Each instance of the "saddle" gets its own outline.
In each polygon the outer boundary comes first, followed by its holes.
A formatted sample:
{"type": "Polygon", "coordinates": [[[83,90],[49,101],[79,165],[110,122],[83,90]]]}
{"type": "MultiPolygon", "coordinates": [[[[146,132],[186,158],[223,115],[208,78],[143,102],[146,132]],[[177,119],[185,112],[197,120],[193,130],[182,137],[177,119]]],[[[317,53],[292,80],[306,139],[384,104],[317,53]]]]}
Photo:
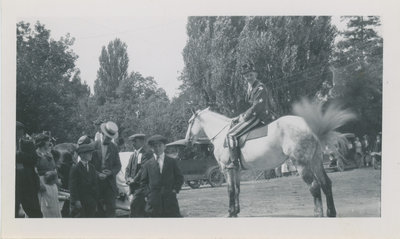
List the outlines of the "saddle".
{"type": "MultiPolygon", "coordinates": [[[[266,137],[268,134],[268,124],[264,124],[260,122],[259,124],[258,124],[252,129],[248,132],[237,138],[239,148],[242,148],[248,140],[257,139],[257,138],[266,137]]],[[[226,137],[224,143],[224,148],[227,148],[228,146],[228,142],[226,137]]],[[[231,129],[233,126],[235,125],[231,125],[231,129]]]]}

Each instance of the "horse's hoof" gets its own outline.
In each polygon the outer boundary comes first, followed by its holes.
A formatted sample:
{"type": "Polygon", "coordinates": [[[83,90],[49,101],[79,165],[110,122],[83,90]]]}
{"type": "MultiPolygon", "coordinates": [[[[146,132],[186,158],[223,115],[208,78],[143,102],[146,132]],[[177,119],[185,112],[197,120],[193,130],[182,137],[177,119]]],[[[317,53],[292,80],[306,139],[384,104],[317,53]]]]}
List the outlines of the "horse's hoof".
{"type": "Polygon", "coordinates": [[[327,209],[327,217],[336,217],[336,211],[334,210],[330,211],[332,210],[327,209]]]}
{"type": "Polygon", "coordinates": [[[323,211],[321,210],[315,210],[314,213],[314,217],[323,217],[323,211]]]}

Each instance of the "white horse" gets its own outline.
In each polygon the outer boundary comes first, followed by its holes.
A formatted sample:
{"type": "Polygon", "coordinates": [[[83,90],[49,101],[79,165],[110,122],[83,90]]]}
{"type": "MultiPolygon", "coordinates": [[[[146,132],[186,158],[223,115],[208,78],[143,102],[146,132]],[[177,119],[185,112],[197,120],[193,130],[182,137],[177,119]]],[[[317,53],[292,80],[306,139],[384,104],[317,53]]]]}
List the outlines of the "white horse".
{"type": "MultiPolygon", "coordinates": [[[[310,102],[306,99],[294,105],[294,112],[299,116],[284,116],[268,124],[268,136],[247,141],[241,149],[241,157],[245,168],[266,169],[273,169],[284,163],[288,158],[292,160],[304,181],[309,185],[311,193],[314,199],[314,216],[323,216],[323,209],[321,195],[321,187],[326,196],[327,206],[327,216],[336,217],[336,211],[332,194],[331,180],[327,176],[322,163],[324,147],[345,139],[342,135],[334,130],[356,117],[353,113],[335,104],[330,104],[324,112],[321,103],[310,102]]],[[[240,186],[240,169],[225,168],[229,160],[229,149],[223,146],[232,119],[211,111],[207,108],[201,111],[197,111],[191,118],[186,136],[186,140],[195,140],[202,130],[214,144],[214,154],[224,173],[228,184],[229,206],[229,217],[236,217],[240,210],[239,200],[240,186]]]]}

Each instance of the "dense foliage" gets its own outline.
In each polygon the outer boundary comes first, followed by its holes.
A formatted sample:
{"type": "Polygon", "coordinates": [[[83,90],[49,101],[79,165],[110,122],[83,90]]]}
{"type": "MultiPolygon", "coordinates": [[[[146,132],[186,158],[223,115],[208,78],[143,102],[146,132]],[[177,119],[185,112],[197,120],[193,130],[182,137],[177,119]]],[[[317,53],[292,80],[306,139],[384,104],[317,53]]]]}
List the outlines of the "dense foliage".
{"type": "Polygon", "coordinates": [[[333,64],[335,68],[335,78],[334,76],[335,85],[332,91],[332,98],[340,98],[355,110],[358,115],[358,121],[348,126],[348,130],[350,130],[358,135],[368,134],[372,135],[376,134],[382,130],[382,87],[383,65],[383,39],[377,34],[376,30],[380,25],[380,21],[378,17],[364,17],[358,16],[356,17],[344,17],[343,20],[347,21],[347,29],[341,33],[342,39],[338,44],[334,55],[333,64]]]}
{"type": "MultiPolygon", "coordinates": [[[[78,56],[71,50],[74,40],[68,35],[57,41],[50,38],[50,31],[38,22],[33,28],[27,23],[21,22],[17,24],[17,119],[27,125],[31,132],[50,130],[60,142],[75,142],[83,134],[93,135],[96,131],[92,121],[99,120],[112,120],[118,124],[120,137],[126,141],[127,137],[134,133],[163,134],[171,141],[184,137],[192,108],[200,109],[210,106],[214,110],[231,117],[235,116],[244,111],[248,106],[244,100],[246,85],[239,72],[241,63],[249,59],[254,62],[259,79],[270,89],[277,104],[275,112],[278,116],[291,113],[291,104],[302,96],[317,97],[322,100],[341,98],[358,111],[360,120],[349,126],[357,134],[374,134],[380,131],[382,122],[382,40],[373,28],[379,26],[379,17],[347,17],[348,25],[346,31],[338,33],[341,39],[337,45],[333,43],[338,32],[331,22],[330,17],[299,16],[283,17],[217,17],[208,17],[189,17],[187,25],[187,43],[183,50],[184,68],[179,79],[181,83],[179,96],[170,100],[164,91],[151,76],[144,76],[138,72],[128,72],[129,60],[126,44],[117,38],[101,49],[99,59],[100,65],[94,87],[94,94],[90,95],[89,87],[80,80],[80,71],[74,66],[78,56]]],[[[127,145],[121,145],[123,150],[131,150],[127,145]]]]}
{"type": "Polygon", "coordinates": [[[90,94],[89,86],[81,83],[80,72],[75,66],[75,62],[78,56],[70,49],[75,40],[68,35],[57,41],[50,38],[50,30],[46,29],[44,25],[38,23],[32,28],[29,23],[21,22],[17,24],[17,88],[16,119],[24,123],[31,132],[39,132],[45,130],[50,130],[55,137],[64,140],[73,140],[79,132],[82,120],[81,117],[82,112],[79,111],[77,105],[81,104],[90,94]]]}

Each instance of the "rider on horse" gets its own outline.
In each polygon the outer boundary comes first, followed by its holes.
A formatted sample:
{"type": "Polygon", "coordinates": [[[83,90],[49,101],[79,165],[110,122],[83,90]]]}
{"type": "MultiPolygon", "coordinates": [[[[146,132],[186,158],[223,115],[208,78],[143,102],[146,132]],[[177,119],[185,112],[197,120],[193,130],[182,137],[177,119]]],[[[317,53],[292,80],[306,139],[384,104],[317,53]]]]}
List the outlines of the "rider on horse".
{"type": "Polygon", "coordinates": [[[238,144],[238,138],[248,132],[255,127],[261,124],[264,125],[275,119],[272,110],[276,107],[271,94],[264,84],[257,80],[257,74],[255,70],[254,65],[250,60],[248,63],[241,65],[241,73],[243,77],[248,83],[248,87],[246,97],[246,101],[250,103],[251,107],[246,111],[244,113],[233,119],[233,124],[235,124],[228,133],[228,138],[231,163],[227,167],[237,167],[239,164],[240,152],[240,148],[238,144]]]}

